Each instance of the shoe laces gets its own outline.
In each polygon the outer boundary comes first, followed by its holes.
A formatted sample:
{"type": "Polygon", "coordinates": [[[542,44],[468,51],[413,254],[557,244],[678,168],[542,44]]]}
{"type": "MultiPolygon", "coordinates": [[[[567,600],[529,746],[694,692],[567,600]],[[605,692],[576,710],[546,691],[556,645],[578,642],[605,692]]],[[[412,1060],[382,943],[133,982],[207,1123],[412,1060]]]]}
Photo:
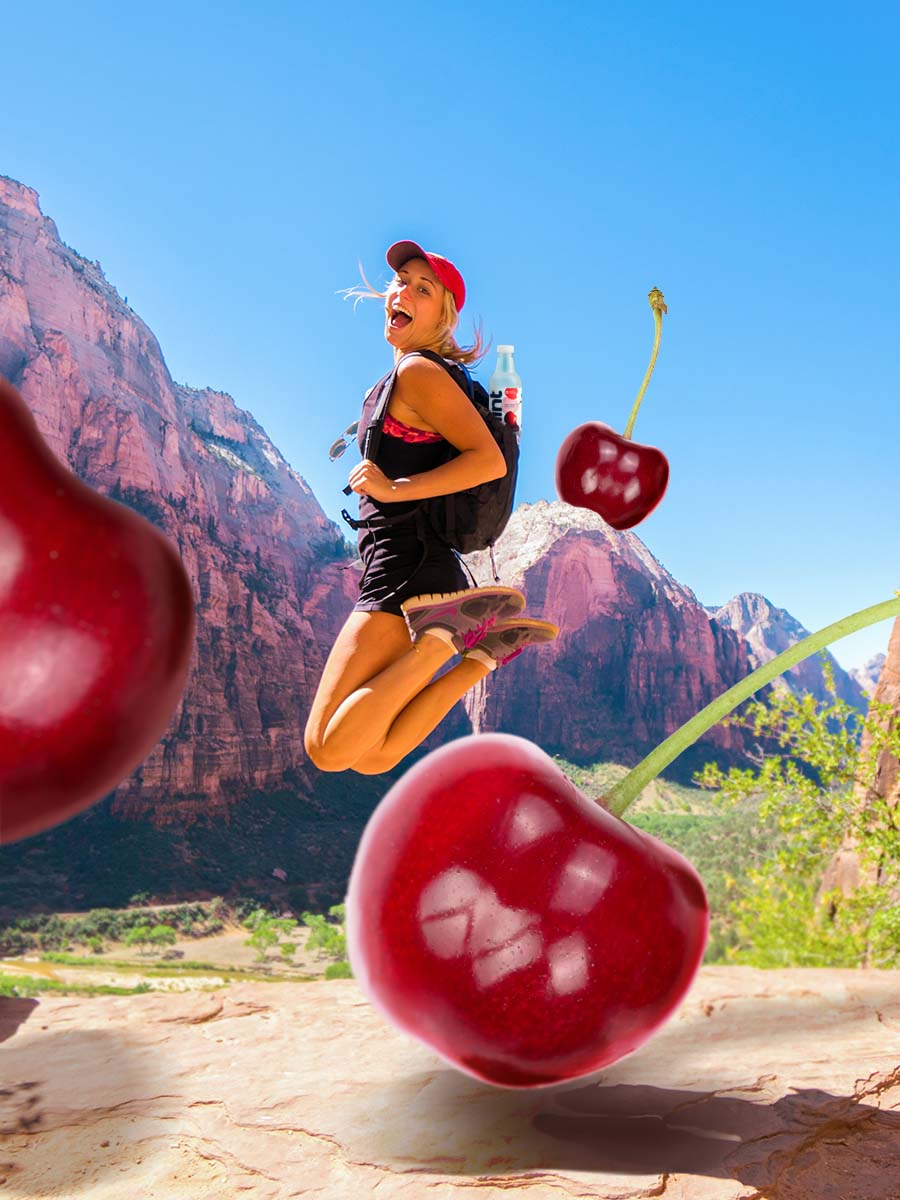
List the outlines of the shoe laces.
{"type": "Polygon", "coordinates": [[[496,621],[496,617],[492,615],[475,628],[464,633],[463,638],[464,645],[466,649],[470,649],[483,639],[486,633],[496,621]]]}
{"type": "Polygon", "coordinates": [[[500,665],[504,665],[522,653],[524,649],[524,645],[520,647],[507,656],[498,660],[500,665]]]}

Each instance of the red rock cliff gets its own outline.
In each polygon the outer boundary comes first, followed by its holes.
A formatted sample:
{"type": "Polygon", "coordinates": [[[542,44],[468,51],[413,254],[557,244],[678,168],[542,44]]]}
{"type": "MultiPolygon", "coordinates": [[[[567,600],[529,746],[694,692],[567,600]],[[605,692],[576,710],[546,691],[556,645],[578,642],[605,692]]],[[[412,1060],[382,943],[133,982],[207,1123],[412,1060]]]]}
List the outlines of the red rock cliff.
{"type": "MultiPolygon", "coordinates": [[[[833,890],[838,890],[846,896],[852,895],[862,883],[883,883],[883,874],[877,865],[863,865],[853,835],[847,835],[842,846],[834,855],[824,873],[820,886],[820,897],[833,890]]],[[[893,624],[888,649],[873,696],[873,702],[887,706],[884,718],[879,715],[878,722],[888,733],[896,731],[900,717],[900,617],[893,624]]],[[[883,748],[876,759],[874,777],[869,780],[859,780],[856,785],[856,796],[868,805],[876,798],[884,799],[891,810],[896,810],[900,804],[900,762],[888,748],[883,748]]],[[[861,738],[860,749],[863,756],[872,750],[872,737],[867,729],[861,738]]],[[[900,904],[900,896],[896,896],[895,903],[900,904]]]]}
{"type": "Polygon", "coordinates": [[[157,820],[227,803],[254,788],[275,787],[294,777],[301,792],[311,792],[314,772],[304,754],[302,738],[306,715],[325,656],[356,595],[356,572],[344,555],[342,536],[254,419],[225,394],[181,387],[173,383],[154,335],[106,281],[100,269],[61,243],[54,223],[41,214],[34,191],[0,177],[0,372],[21,390],[53,452],[89,485],[138,509],[175,541],[194,585],[198,619],[196,647],[187,689],[168,731],[139,769],[116,790],[115,807],[126,814],[152,813],[157,820]]]}
{"type": "MultiPolygon", "coordinates": [[[[611,759],[631,764],[727,688],[750,672],[746,642],[711,618],[692,592],[670,576],[633,532],[616,532],[595,514],[559,502],[540,501],[517,509],[497,545],[495,557],[502,582],[522,588],[528,600],[526,614],[553,621],[562,629],[556,642],[528,651],[490,675],[469,702],[474,728],[515,732],[573,760],[611,759]]],[[[739,752],[745,742],[741,730],[715,727],[699,746],[739,752]]],[[[492,579],[486,553],[470,559],[480,584],[492,579]]]]}

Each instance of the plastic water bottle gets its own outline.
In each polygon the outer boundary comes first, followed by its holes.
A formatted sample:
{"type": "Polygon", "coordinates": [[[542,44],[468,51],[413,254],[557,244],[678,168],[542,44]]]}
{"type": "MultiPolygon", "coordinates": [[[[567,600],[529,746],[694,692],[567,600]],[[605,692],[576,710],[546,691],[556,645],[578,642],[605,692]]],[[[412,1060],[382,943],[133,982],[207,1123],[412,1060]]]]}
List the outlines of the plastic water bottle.
{"type": "Polygon", "coordinates": [[[521,427],[522,381],[516,370],[513,357],[515,349],[514,345],[497,345],[498,358],[495,370],[489,381],[489,389],[491,412],[520,433],[521,427]]]}

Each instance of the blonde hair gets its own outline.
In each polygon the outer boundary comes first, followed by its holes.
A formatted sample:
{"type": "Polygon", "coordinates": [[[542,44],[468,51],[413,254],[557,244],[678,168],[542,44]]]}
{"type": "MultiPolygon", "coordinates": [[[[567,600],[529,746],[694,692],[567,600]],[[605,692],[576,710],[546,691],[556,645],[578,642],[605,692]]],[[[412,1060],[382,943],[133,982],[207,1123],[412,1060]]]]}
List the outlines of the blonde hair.
{"type": "MultiPolygon", "coordinates": [[[[490,340],[485,344],[480,321],[473,323],[475,339],[471,346],[463,347],[458,344],[453,336],[459,321],[459,316],[452,293],[441,283],[441,311],[437,332],[437,338],[433,344],[423,345],[420,349],[431,349],[450,360],[467,364],[476,362],[486,354],[491,344],[490,340]]],[[[377,298],[382,300],[386,299],[387,291],[381,292],[371,285],[366,276],[360,261],[358,267],[364,286],[358,285],[340,291],[346,299],[354,298],[354,308],[360,300],[377,298]]]]}

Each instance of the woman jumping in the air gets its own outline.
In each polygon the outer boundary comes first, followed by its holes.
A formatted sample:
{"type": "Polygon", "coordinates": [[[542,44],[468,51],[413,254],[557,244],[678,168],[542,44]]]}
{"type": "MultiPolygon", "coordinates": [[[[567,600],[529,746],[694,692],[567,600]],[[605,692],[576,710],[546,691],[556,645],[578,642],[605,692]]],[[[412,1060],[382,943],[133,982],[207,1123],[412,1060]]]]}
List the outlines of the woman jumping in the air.
{"type": "MultiPolygon", "coordinates": [[[[327,659],[306,727],[304,744],[311,759],[321,770],[378,774],[393,767],[426,738],[453,706],[478,680],[530,644],[551,641],[559,631],[553,624],[520,617],[526,600],[520,591],[506,587],[470,587],[454,550],[413,520],[359,531],[359,552],[364,565],[359,597],[327,659]],[[461,662],[432,683],[433,675],[457,653],[461,662]]],[[[386,261],[397,272],[386,293],[368,292],[385,300],[385,335],[399,366],[374,462],[364,458],[349,474],[349,487],[360,495],[360,520],[391,518],[413,510],[422,499],[463,491],[504,475],[507,463],[466,392],[443,367],[414,352],[430,349],[452,363],[473,363],[485,353],[479,332],[472,347],[459,347],[453,336],[466,293],[462,277],[451,261],[404,240],[389,248],[386,261]],[[446,462],[448,441],[460,453],[446,462]]],[[[378,388],[366,398],[360,429],[372,418],[378,388]]]]}

